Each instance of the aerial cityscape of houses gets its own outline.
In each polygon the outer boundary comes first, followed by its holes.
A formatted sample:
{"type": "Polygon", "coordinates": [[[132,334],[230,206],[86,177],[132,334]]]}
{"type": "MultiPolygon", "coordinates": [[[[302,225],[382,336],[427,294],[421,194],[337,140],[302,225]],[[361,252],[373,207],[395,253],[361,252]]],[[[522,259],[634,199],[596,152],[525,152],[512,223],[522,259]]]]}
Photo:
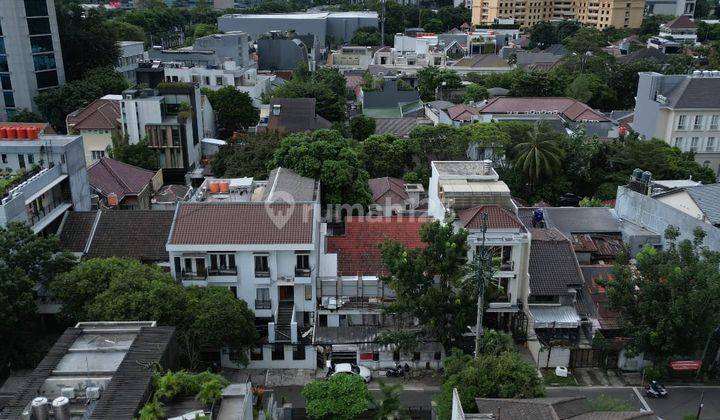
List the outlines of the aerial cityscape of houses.
{"type": "Polygon", "coordinates": [[[717,381],[720,365],[720,6],[704,0],[508,1],[503,0],[342,2],[328,5],[252,0],[25,0],[0,3],[0,303],[0,419],[223,419],[644,419],[719,418],[717,381]]]}

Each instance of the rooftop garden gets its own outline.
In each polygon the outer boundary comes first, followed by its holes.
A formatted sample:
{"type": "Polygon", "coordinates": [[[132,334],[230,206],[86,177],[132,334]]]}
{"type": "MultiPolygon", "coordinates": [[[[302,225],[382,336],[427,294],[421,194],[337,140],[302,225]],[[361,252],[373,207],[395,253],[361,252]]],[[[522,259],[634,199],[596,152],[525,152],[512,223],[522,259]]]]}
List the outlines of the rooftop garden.
{"type": "Polygon", "coordinates": [[[37,165],[34,165],[30,170],[22,169],[17,171],[13,171],[8,168],[0,170],[0,197],[4,197],[9,190],[20,184],[39,172],[41,168],[37,165]]]}

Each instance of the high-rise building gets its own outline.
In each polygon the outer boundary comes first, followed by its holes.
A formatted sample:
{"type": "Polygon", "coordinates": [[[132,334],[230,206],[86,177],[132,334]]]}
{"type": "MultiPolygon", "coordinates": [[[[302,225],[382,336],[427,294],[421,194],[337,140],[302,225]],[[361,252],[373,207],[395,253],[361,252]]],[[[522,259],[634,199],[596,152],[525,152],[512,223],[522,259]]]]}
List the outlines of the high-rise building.
{"type": "Polygon", "coordinates": [[[21,109],[36,110],[34,98],[43,90],[64,84],[65,78],[55,8],[53,0],[3,0],[0,9],[0,83],[3,93],[0,102],[0,121],[5,121],[21,109]]]}
{"type": "Polygon", "coordinates": [[[600,29],[611,27],[620,28],[639,28],[642,21],[645,4],[645,0],[492,0],[473,0],[472,13],[472,24],[477,25],[495,24],[496,19],[512,18],[523,27],[530,27],[541,21],[576,20],[580,23],[600,29]]]}

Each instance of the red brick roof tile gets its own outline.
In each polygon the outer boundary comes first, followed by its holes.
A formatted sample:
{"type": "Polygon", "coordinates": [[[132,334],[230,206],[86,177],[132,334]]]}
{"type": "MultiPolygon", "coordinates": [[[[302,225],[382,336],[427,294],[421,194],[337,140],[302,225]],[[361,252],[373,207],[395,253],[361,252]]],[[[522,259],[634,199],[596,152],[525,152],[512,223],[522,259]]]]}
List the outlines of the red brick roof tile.
{"type": "Polygon", "coordinates": [[[458,211],[458,216],[464,228],[469,229],[480,229],[482,226],[482,213],[488,212],[488,229],[519,229],[524,231],[525,227],[514,213],[500,206],[494,205],[484,205],[458,211]]]}
{"type": "Polygon", "coordinates": [[[383,177],[381,178],[374,178],[369,180],[368,184],[373,196],[373,201],[378,204],[385,205],[388,198],[391,204],[404,204],[408,197],[405,187],[404,181],[396,178],[388,177],[383,177]]]}
{"type": "Polygon", "coordinates": [[[87,170],[90,184],[95,190],[106,196],[111,193],[115,193],[120,201],[126,196],[138,195],[144,188],[150,184],[156,172],[131,165],[105,157],[104,157],[91,165],[87,170]]]}
{"type": "Polygon", "coordinates": [[[327,253],[338,253],[338,275],[345,275],[349,276],[361,274],[370,276],[387,274],[379,247],[386,240],[392,240],[397,241],[409,248],[421,248],[425,246],[420,237],[420,227],[431,219],[423,218],[394,216],[392,217],[350,217],[345,221],[345,235],[328,237],[327,242],[327,253]]]}
{"type": "Polygon", "coordinates": [[[514,113],[525,114],[533,112],[540,113],[558,113],[563,115],[571,121],[596,121],[601,122],[610,121],[607,117],[600,113],[595,111],[587,105],[579,101],[572,98],[562,97],[493,97],[484,106],[479,109],[479,113],[492,114],[507,114],[514,113]]]}

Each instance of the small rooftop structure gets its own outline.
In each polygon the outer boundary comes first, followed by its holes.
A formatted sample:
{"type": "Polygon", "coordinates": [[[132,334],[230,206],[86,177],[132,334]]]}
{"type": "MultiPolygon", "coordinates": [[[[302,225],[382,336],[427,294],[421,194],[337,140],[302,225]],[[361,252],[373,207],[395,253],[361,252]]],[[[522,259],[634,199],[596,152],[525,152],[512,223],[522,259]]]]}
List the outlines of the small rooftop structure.
{"type": "Polygon", "coordinates": [[[32,411],[34,418],[68,420],[122,418],[133,418],[147,400],[150,390],[154,366],[173,367],[172,350],[175,331],[174,327],[160,327],[153,321],[131,321],[127,322],[80,322],[74,327],[67,329],[29,377],[27,382],[6,404],[0,413],[0,419],[29,418],[32,411]]]}
{"type": "Polygon", "coordinates": [[[259,202],[294,203],[319,201],[320,195],[320,187],[319,182],[310,178],[301,176],[294,171],[287,168],[277,167],[271,171],[267,180],[256,180],[252,177],[234,178],[206,178],[202,185],[196,191],[192,201],[201,202],[259,202]]]}
{"type": "Polygon", "coordinates": [[[261,121],[257,128],[261,132],[269,132],[290,133],[310,131],[325,128],[329,128],[333,125],[321,116],[316,114],[316,98],[274,98],[271,102],[269,108],[269,114],[265,122],[261,121]]]}

